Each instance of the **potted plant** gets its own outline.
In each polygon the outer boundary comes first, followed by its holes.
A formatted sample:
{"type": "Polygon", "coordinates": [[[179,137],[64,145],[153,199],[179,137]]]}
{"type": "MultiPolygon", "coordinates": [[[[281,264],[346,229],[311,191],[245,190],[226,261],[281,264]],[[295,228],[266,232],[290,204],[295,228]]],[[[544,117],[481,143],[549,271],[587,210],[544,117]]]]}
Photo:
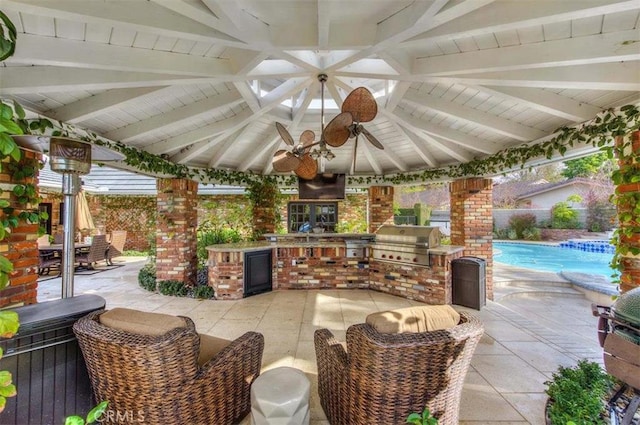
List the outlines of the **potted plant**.
{"type": "Polygon", "coordinates": [[[598,424],[603,423],[603,418],[606,414],[606,399],[614,384],[614,378],[601,369],[599,364],[582,359],[575,367],[559,367],[558,371],[553,373],[551,380],[546,382],[548,386],[546,392],[549,397],[546,408],[546,423],[553,425],[566,425],[570,422],[581,424],[598,424]]]}

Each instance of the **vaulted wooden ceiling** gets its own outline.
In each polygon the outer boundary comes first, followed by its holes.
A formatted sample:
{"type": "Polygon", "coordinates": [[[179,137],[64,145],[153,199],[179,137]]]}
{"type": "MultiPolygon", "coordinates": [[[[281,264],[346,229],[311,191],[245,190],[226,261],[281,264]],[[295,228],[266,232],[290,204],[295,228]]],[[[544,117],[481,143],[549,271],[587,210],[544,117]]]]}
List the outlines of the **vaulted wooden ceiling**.
{"type": "Polygon", "coordinates": [[[102,136],[188,165],[273,174],[272,157],[277,150],[287,148],[274,127],[276,121],[283,123],[296,141],[306,128],[320,134],[321,122],[319,73],[328,74],[325,90],[325,122],[334,117],[349,91],[363,85],[376,95],[379,111],[376,119],[364,126],[386,147],[382,151],[363,140],[332,149],[336,159],[324,163],[325,171],[377,175],[436,168],[489,155],[505,148],[544,139],[559,127],[589,120],[603,109],[640,102],[640,1],[608,0],[82,0],[3,0],[2,7],[19,31],[16,53],[0,67],[0,96],[15,99],[32,111],[90,130],[102,136]]]}

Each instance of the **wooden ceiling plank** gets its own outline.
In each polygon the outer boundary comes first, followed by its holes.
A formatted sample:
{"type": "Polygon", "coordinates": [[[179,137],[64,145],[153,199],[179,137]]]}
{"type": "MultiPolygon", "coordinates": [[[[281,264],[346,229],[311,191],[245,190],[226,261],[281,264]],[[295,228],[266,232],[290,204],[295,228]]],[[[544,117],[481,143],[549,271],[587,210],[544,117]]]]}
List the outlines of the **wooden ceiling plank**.
{"type": "Polygon", "coordinates": [[[61,92],[68,90],[102,90],[123,88],[152,87],[214,81],[209,78],[196,78],[174,75],[169,75],[141,72],[129,72],[49,66],[44,67],[24,66],[0,67],[0,94],[40,93],[61,92]]]}
{"type": "Polygon", "coordinates": [[[153,154],[160,155],[174,150],[183,148],[195,143],[225,132],[228,127],[236,125],[243,122],[252,115],[251,109],[245,109],[240,113],[232,117],[201,127],[171,138],[144,146],[143,149],[148,152],[153,154]]]}
{"type": "Polygon", "coordinates": [[[491,131],[501,134],[523,141],[535,140],[545,135],[545,132],[510,121],[454,102],[450,102],[428,94],[419,92],[414,89],[409,89],[406,93],[402,101],[413,103],[431,110],[445,114],[459,120],[466,121],[485,128],[491,131]]]}
{"type": "Polygon", "coordinates": [[[105,2],[62,0],[49,0],[45,2],[36,0],[3,0],[3,8],[18,10],[24,13],[47,16],[81,22],[107,24],[117,28],[124,28],[166,36],[197,41],[204,41],[232,46],[241,46],[245,44],[236,39],[184,16],[176,14],[157,4],[146,1],[132,1],[127,3],[127,7],[123,8],[119,2],[105,2]]]}
{"type": "Polygon", "coordinates": [[[188,104],[168,112],[158,114],[151,117],[114,130],[105,134],[106,137],[112,140],[127,141],[133,138],[169,127],[174,126],[182,121],[192,119],[202,115],[210,116],[216,113],[230,108],[243,102],[244,100],[236,90],[232,90],[188,104]]]}
{"type": "Polygon", "coordinates": [[[166,88],[166,86],[159,86],[157,87],[145,87],[121,89],[113,89],[82,99],[47,112],[51,117],[64,122],[77,123],[114,110],[130,101],[166,88]]]}
{"type": "Polygon", "coordinates": [[[637,40],[640,36],[640,31],[634,29],[610,33],[537,43],[525,44],[507,47],[416,59],[412,72],[416,75],[435,76],[460,75],[499,71],[581,65],[611,62],[640,60],[640,52],[634,43],[624,45],[629,40],[637,40]]]}
{"type": "Polygon", "coordinates": [[[461,16],[454,20],[449,21],[446,26],[437,27],[403,43],[402,47],[417,46],[440,41],[479,36],[503,31],[516,30],[522,28],[570,21],[576,19],[638,9],[638,3],[634,0],[592,0],[587,2],[571,1],[549,1],[541,2],[533,1],[527,2],[505,1],[489,4],[469,14],[461,16]]]}
{"type": "Polygon", "coordinates": [[[479,87],[476,89],[498,96],[517,101],[519,103],[525,103],[528,107],[568,120],[578,122],[585,121],[594,117],[600,110],[600,108],[545,90],[535,88],[517,87],[499,87],[489,86],[479,87]]]}
{"type": "Polygon", "coordinates": [[[135,71],[153,73],[208,77],[229,78],[234,74],[229,60],[204,57],[190,57],[188,61],[184,60],[184,54],[103,44],[38,36],[30,34],[21,34],[19,47],[16,52],[7,62],[29,65],[58,66],[99,69],[119,71],[135,71]]]}

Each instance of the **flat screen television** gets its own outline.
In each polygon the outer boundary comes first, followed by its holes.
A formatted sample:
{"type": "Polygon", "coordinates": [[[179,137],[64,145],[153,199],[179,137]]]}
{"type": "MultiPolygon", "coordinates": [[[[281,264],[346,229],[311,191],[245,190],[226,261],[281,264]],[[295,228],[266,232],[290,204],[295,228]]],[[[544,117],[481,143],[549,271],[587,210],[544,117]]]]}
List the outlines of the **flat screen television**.
{"type": "Polygon", "coordinates": [[[299,199],[345,199],[345,194],[346,174],[330,174],[324,173],[322,174],[317,174],[312,180],[307,180],[299,178],[299,199]]]}

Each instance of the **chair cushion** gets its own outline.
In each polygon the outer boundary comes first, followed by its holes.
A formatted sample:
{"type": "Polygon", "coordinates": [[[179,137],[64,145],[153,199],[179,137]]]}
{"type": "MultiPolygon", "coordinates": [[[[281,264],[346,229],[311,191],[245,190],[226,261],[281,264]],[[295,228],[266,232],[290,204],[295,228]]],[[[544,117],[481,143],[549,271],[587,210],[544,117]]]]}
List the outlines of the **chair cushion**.
{"type": "Polygon", "coordinates": [[[232,341],[203,334],[199,334],[200,338],[200,347],[198,359],[198,365],[202,366],[218,354],[223,349],[229,345],[232,341]]]}
{"type": "Polygon", "coordinates": [[[185,322],[182,318],[175,316],[163,314],[146,312],[124,308],[115,308],[100,315],[100,323],[108,327],[136,334],[155,336],[159,336],[164,334],[173,329],[185,326],[185,322]]]}
{"type": "Polygon", "coordinates": [[[372,326],[380,333],[415,333],[447,329],[456,326],[460,320],[460,315],[450,305],[431,305],[429,306],[418,306],[374,313],[367,316],[366,323],[372,326]]]}

